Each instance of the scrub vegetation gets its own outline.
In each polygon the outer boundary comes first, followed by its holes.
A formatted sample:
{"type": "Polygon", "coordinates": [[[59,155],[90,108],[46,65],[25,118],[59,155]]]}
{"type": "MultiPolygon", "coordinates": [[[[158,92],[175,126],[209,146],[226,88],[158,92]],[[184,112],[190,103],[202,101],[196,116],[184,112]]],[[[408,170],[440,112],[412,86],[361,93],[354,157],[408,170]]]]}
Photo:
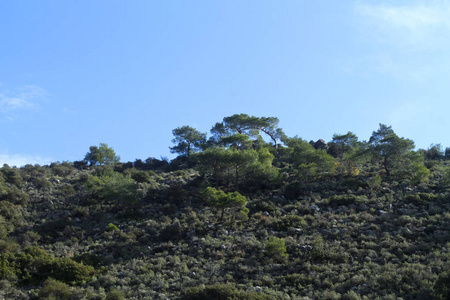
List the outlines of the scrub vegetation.
{"type": "Polygon", "coordinates": [[[362,141],[351,132],[334,135],[331,141],[306,141],[299,137],[287,137],[278,126],[278,119],[237,114],[226,118],[212,127],[210,136],[189,126],[175,128],[171,150],[179,156],[171,161],[153,158],[121,163],[114,150],[104,143],[91,147],[83,160],[71,162],[58,162],[43,166],[29,165],[18,168],[5,165],[0,169],[0,298],[11,299],[255,299],[450,299],[450,149],[434,143],[427,149],[416,150],[412,140],[398,136],[390,126],[381,124],[367,141],[362,141]]]}

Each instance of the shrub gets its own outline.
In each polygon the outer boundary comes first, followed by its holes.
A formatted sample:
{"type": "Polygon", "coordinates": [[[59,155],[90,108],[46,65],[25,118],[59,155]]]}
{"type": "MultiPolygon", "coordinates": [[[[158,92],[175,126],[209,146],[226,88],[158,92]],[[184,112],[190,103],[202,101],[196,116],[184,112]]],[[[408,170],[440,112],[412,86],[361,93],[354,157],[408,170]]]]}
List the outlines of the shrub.
{"type": "Polygon", "coordinates": [[[216,284],[211,286],[201,287],[189,288],[182,299],[185,300],[212,300],[210,299],[219,300],[270,300],[275,298],[266,295],[253,292],[248,292],[240,291],[234,287],[230,285],[224,284],[216,284]]]}
{"type": "Polygon", "coordinates": [[[89,265],[95,267],[96,267],[101,263],[102,263],[104,259],[101,257],[95,254],[89,253],[84,253],[75,257],[74,256],[74,260],[85,265],[89,265]]]}
{"type": "Polygon", "coordinates": [[[357,198],[355,195],[351,194],[347,195],[334,196],[330,198],[330,203],[331,205],[342,206],[347,206],[353,204],[355,204],[357,200],[357,198]]]}
{"type": "Polygon", "coordinates": [[[22,176],[20,174],[18,169],[14,167],[12,168],[6,167],[8,168],[3,167],[3,173],[5,174],[6,178],[6,182],[7,182],[20,188],[22,186],[23,180],[22,176]]]}
{"type": "Polygon", "coordinates": [[[75,170],[75,169],[71,164],[67,162],[64,162],[60,164],[56,163],[52,163],[50,166],[54,174],[57,176],[65,177],[71,175],[75,170]]]}
{"type": "Polygon", "coordinates": [[[115,202],[122,205],[126,208],[129,205],[133,204],[142,198],[142,192],[138,189],[138,185],[131,177],[122,175],[122,174],[116,172],[112,172],[105,171],[105,173],[99,177],[93,175],[89,176],[85,185],[88,190],[101,199],[107,202],[115,202]]]}
{"type": "Polygon", "coordinates": [[[106,228],[106,231],[109,232],[114,231],[118,231],[118,227],[115,225],[111,223],[109,223],[106,228]]]}
{"type": "Polygon", "coordinates": [[[267,255],[275,260],[275,261],[280,262],[285,262],[288,258],[288,256],[285,244],[285,240],[277,237],[272,237],[274,238],[269,238],[268,242],[266,244],[265,250],[267,255]]]}
{"type": "Polygon", "coordinates": [[[447,272],[440,275],[434,286],[434,289],[436,296],[443,300],[450,299],[450,272],[447,272]]]}
{"type": "Polygon", "coordinates": [[[213,207],[221,211],[221,215],[220,220],[222,220],[224,215],[225,210],[229,208],[240,208],[241,214],[248,219],[247,215],[248,211],[242,209],[247,205],[246,197],[237,192],[227,193],[223,191],[210,187],[208,187],[202,192],[202,196],[205,200],[208,205],[213,207]]]}
{"type": "Polygon", "coordinates": [[[7,279],[12,276],[18,278],[23,284],[37,284],[50,277],[54,277],[60,280],[68,283],[73,282],[81,283],[89,278],[93,275],[94,271],[93,267],[84,265],[76,262],[69,258],[55,258],[45,251],[37,247],[27,247],[23,253],[11,253],[11,252],[0,255],[0,261],[2,266],[2,270],[0,270],[0,279],[7,279]]]}
{"type": "Polygon", "coordinates": [[[295,215],[287,215],[279,220],[275,225],[276,229],[280,231],[286,231],[291,227],[297,228],[302,227],[307,225],[307,222],[302,217],[295,215]]]}
{"type": "Polygon", "coordinates": [[[61,299],[71,299],[71,291],[70,287],[66,284],[62,282],[56,280],[52,278],[48,278],[44,283],[44,284],[43,288],[39,291],[39,295],[40,299],[46,299],[50,300],[56,299],[54,300],[61,299]]]}
{"type": "Polygon", "coordinates": [[[110,291],[106,296],[105,300],[121,300],[125,299],[125,295],[124,292],[116,289],[111,291],[110,291]]]}
{"type": "Polygon", "coordinates": [[[33,180],[33,181],[35,185],[38,190],[47,190],[51,187],[51,183],[45,178],[41,177],[43,178],[37,178],[33,180]]]}
{"type": "Polygon", "coordinates": [[[65,184],[63,184],[59,186],[58,190],[61,196],[67,198],[72,196],[75,195],[75,190],[73,186],[74,185],[65,184]]]}

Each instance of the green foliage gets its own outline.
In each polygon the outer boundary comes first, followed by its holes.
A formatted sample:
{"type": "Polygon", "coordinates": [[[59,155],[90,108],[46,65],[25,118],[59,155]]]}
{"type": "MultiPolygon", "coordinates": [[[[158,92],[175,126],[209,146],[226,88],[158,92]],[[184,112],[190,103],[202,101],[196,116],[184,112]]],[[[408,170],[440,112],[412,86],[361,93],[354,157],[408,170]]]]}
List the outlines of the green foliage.
{"type": "Polygon", "coordinates": [[[241,291],[234,287],[230,285],[224,284],[217,284],[204,287],[196,287],[188,289],[182,298],[184,300],[212,300],[210,299],[219,300],[270,300],[275,298],[270,297],[266,295],[253,292],[247,292],[241,291]]]}
{"type": "MultiPolygon", "coordinates": [[[[253,123],[261,119],[243,115],[221,124],[223,130],[219,139],[214,138],[194,151],[188,164],[185,156],[179,156],[179,162],[151,159],[102,166],[97,160],[89,169],[86,164],[56,163],[49,166],[28,165],[14,170],[6,166],[0,171],[0,299],[54,298],[89,299],[190,299],[311,299],[448,299],[450,254],[450,192],[444,182],[450,179],[449,161],[426,155],[427,151],[405,150],[401,156],[390,151],[388,158],[389,177],[384,168],[384,157],[373,155],[373,144],[360,142],[350,133],[334,136],[327,153],[315,149],[300,139],[283,137],[284,146],[274,147],[262,139],[263,129],[253,123]],[[224,223],[211,221],[211,210],[223,215],[230,216],[224,223]]],[[[374,143],[395,145],[395,141],[382,138],[374,143]]]]}
{"type": "Polygon", "coordinates": [[[405,197],[405,201],[408,203],[411,203],[417,205],[426,205],[436,198],[436,195],[428,193],[419,193],[417,194],[410,194],[405,197]]]}
{"type": "Polygon", "coordinates": [[[10,168],[9,166],[5,165],[4,166],[2,169],[2,172],[6,178],[6,182],[16,186],[20,188],[22,186],[23,180],[22,176],[21,176],[19,171],[16,167],[10,168]]]}
{"type": "Polygon", "coordinates": [[[65,177],[66,177],[74,173],[75,171],[75,169],[72,164],[73,163],[67,162],[58,163],[60,162],[56,163],[52,163],[50,166],[52,171],[56,176],[65,177]]]}
{"type": "Polygon", "coordinates": [[[278,262],[284,262],[288,259],[289,255],[287,253],[285,242],[285,240],[277,237],[271,237],[267,242],[265,247],[265,251],[267,255],[273,259],[278,262]]]}
{"type": "Polygon", "coordinates": [[[7,238],[0,240],[0,253],[15,253],[19,251],[20,247],[17,243],[13,238],[7,237],[7,238]]]}
{"type": "Polygon", "coordinates": [[[40,190],[42,189],[44,190],[48,190],[51,186],[51,184],[46,178],[40,177],[33,179],[33,182],[36,188],[40,190]]]}
{"type": "Polygon", "coordinates": [[[130,177],[137,182],[142,183],[148,183],[152,181],[152,176],[154,176],[156,174],[152,171],[138,170],[134,168],[130,169],[127,169],[124,173],[124,174],[132,176],[130,177]]]}
{"type": "Polygon", "coordinates": [[[393,170],[405,165],[405,161],[408,162],[412,160],[411,154],[414,147],[414,142],[411,140],[398,137],[394,132],[391,127],[380,123],[380,126],[378,130],[373,132],[371,137],[369,140],[369,150],[374,159],[378,160],[385,170],[387,176],[389,176],[393,170]]]}
{"type": "Polygon", "coordinates": [[[330,203],[331,205],[342,206],[347,206],[356,203],[358,198],[354,195],[352,194],[348,194],[350,195],[344,195],[334,196],[330,198],[330,203]]]}
{"type": "Polygon", "coordinates": [[[202,193],[202,197],[208,205],[213,207],[221,211],[221,215],[220,220],[222,220],[224,215],[225,210],[229,208],[235,208],[233,207],[241,208],[241,214],[247,215],[248,211],[246,210],[242,210],[245,206],[247,202],[245,196],[243,196],[237,192],[227,193],[221,190],[216,189],[211,187],[207,187],[202,193]]]}
{"type": "Polygon", "coordinates": [[[382,179],[380,175],[379,174],[375,174],[377,175],[371,177],[367,180],[367,184],[368,184],[371,190],[376,191],[380,190],[381,189],[382,179]]]}
{"type": "Polygon", "coordinates": [[[5,200],[1,201],[0,202],[0,215],[4,217],[4,219],[8,221],[12,227],[21,225],[23,222],[23,213],[24,209],[19,205],[17,205],[5,200]]]}
{"type": "Polygon", "coordinates": [[[359,142],[357,136],[351,132],[346,133],[348,134],[340,135],[334,134],[332,141],[328,143],[328,148],[327,152],[331,155],[337,159],[335,167],[335,173],[350,176],[352,175],[355,176],[359,174],[359,166],[363,160],[363,157],[359,156],[359,152],[363,149],[364,145],[362,142],[359,142]]]}
{"type": "Polygon", "coordinates": [[[358,140],[357,136],[353,133],[349,131],[348,133],[343,135],[335,134],[334,133],[332,141],[328,144],[329,148],[328,149],[328,153],[334,157],[336,157],[342,159],[346,153],[353,152],[354,150],[358,145],[358,140]]]}
{"type": "Polygon", "coordinates": [[[223,185],[228,188],[233,182],[236,190],[238,190],[240,186],[245,185],[246,187],[272,181],[277,175],[277,170],[271,165],[274,157],[266,147],[258,150],[253,149],[241,150],[234,148],[210,148],[199,154],[200,167],[200,171],[205,175],[212,178],[215,183],[216,188],[223,185]]]}
{"type": "Polygon", "coordinates": [[[320,261],[324,260],[327,256],[327,252],[325,247],[325,243],[323,237],[320,235],[316,235],[314,238],[312,246],[313,248],[312,253],[312,257],[317,260],[320,261]]]}
{"type": "Polygon", "coordinates": [[[178,153],[181,155],[185,156],[189,159],[190,155],[194,152],[200,149],[206,142],[206,133],[202,133],[193,128],[189,126],[184,126],[176,128],[172,132],[175,138],[171,141],[176,144],[175,146],[170,148],[172,153],[178,153]]]}
{"type": "Polygon", "coordinates": [[[70,287],[66,284],[52,278],[48,278],[44,283],[44,285],[40,291],[39,290],[39,295],[40,299],[54,300],[65,299],[72,299],[71,296],[71,291],[70,287]]]}
{"type": "Polygon", "coordinates": [[[10,252],[0,255],[1,268],[0,271],[0,279],[18,278],[21,282],[35,284],[44,281],[50,277],[57,278],[62,281],[69,283],[74,282],[81,283],[89,279],[94,274],[94,269],[90,266],[86,266],[76,262],[69,258],[56,258],[45,251],[37,247],[28,247],[21,253],[14,253],[10,252]]]}
{"type": "Polygon", "coordinates": [[[116,289],[113,290],[107,293],[105,300],[123,300],[125,299],[125,295],[123,291],[116,289]]]}
{"type": "Polygon", "coordinates": [[[447,167],[443,168],[442,176],[441,185],[445,186],[449,186],[450,184],[450,167],[447,167]]]}
{"type": "Polygon", "coordinates": [[[444,157],[444,150],[441,144],[431,144],[429,148],[425,152],[425,158],[428,160],[436,160],[443,159],[444,157]]]}
{"type": "Polygon", "coordinates": [[[329,155],[326,151],[321,149],[317,150],[311,145],[305,141],[300,138],[294,137],[296,138],[287,139],[286,143],[288,146],[289,155],[293,165],[297,172],[298,177],[303,180],[308,180],[314,178],[319,175],[325,173],[331,173],[334,163],[333,157],[329,155]]]}
{"type": "Polygon", "coordinates": [[[446,300],[450,299],[450,272],[447,272],[440,274],[439,277],[434,286],[434,290],[436,295],[439,299],[446,300]]]}
{"type": "Polygon", "coordinates": [[[123,204],[124,206],[131,205],[139,201],[143,195],[139,189],[137,183],[130,177],[117,172],[114,172],[100,176],[90,175],[84,186],[96,196],[105,201],[123,204]]]}
{"type": "Polygon", "coordinates": [[[13,226],[9,226],[8,222],[6,221],[4,217],[0,215],[0,240],[1,240],[5,239],[10,231],[12,231],[13,226]]]}
{"type": "Polygon", "coordinates": [[[279,231],[286,231],[290,228],[300,228],[307,225],[306,221],[302,217],[295,215],[288,215],[284,217],[283,217],[275,224],[275,228],[279,231]]]}
{"type": "Polygon", "coordinates": [[[105,143],[100,143],[99,147],[95,146],[91,146],[89,151],[86,155],[84,159],[85,161],[89,162],[91,166],[98,165],[112,165],[118,163],[120,159],[120,157],[116,155],[114,150],[111,148],[105,143]]]}
{"type": "Polygon", "coordinates": [[[237,133],[232,135],[228,136],[221,137],[221,138],[218,143],[221,146],[226,148],[230,147],[232,148],[241,150],[248,149],[251,147],[252,143],[247,135],[237,133]]]}
{"type": "Polygon", "coordinates": [[[109,232],[114,231],[118,231],[118,227],[115,225],[111,223],[109,223],[106,228],[106,231],[109,232]]]}
{"type": "Polygon", "coordinates": [[[17,205],[25,205],[28,203],[29,199],[29,195],[20,189],[15,185],[11,185],[9,184],[1,185],[0,183],[0,200],[5,200],[13,203],[17,205]]]}
{"type": "Polygon", "coordinates": [[[243,207],[239,212],[240,215],[243,220],[246,221],[249,219],[248,214],[249,213],[249,209],[247,207],[243,207]]]}
{"type": "Polygon", "coordinates": [[[75,257],[74,258],[75,261],[81,263],[85,265],[89,265],[95,267],[96,267],[105,260],[101,256],[91,253],[84,253],[75,257]]]}
{"type": "Polygon", "coordinates": [[[225,117],[221,123],[216,123],[211,130],[214,139],[218,142],[228,137],[239,135],[245,135],[249,137],[257,137],[260,131],[265,134],[272,140],[275,146],[279,143],[277,141],[285,136],[281,128],[278,128],[279,120],[275,117],[260,117],[250,116],[246,114],[236,114],[228,117],[225,117]]]}

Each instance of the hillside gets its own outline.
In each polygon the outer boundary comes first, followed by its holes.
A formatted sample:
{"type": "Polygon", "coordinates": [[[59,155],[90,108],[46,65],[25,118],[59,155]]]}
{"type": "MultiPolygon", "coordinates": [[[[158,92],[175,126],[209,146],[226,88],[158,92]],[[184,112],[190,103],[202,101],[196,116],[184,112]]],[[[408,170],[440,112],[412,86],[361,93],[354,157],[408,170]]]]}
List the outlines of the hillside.
{"type": "Polygon", "coordinates": [[[386,136],[371,148],[365,141],[344,149],[336,140],[317,147],[298,138],[284,138],[282,147],[238,136],[227,135],[229,144],[221,147],[199,147],[196,152],[174,147],[181,155],[170,162],[153,158],[126,163],[94,155],[98,149],[110,150],[108,158],[116,156],[105,144],[91,148],[84,161],[56,163],[47,166],[29,165],[19,168],[4,166],[0,170],[0,296],[6,299],[450,299],[450,191],[448,186],[449,162],[443,152],[436,148],[418,151],[407,148],[401,153],[389,152],[390,165],[373,153],[376,146],[397,142],[392,149],[400,149],[406,139],[395,140],[392,135],[386,136]]]}

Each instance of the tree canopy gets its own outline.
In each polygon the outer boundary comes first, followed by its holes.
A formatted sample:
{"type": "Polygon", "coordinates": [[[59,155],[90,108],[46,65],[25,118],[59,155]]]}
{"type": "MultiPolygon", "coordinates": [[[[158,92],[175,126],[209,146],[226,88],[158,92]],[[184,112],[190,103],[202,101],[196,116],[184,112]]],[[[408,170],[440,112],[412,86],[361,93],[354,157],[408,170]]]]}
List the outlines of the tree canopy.
{"type": "Polygon", "coordinates": [[[177,128],[173,130],[174,139],[172,141],[176,146],[170,148],[172,153],[178,153],[181,155],[186,156],[188,160],[191,154],[196,151],[200,150],[206,141],[206,133],[202,133],[195,129],[189,126],[183,126],[177,128]]]}
{"type": "Polygon", "coordinates": [[[408,159],[414,148],[414,143],[412,140],[398,137],[394,132],[391,127],[381,123],[378,130],[373,132],[369,140],[369,150],[374,159],[378,161],[383,167],[388,177],[394,168],[398,167],[402,164],[404,160],[408,159]]]}
{"type": "Polygon", "coordinates": [[[120,158],[120,157],[116,155],[114,150],[111,148],[105,143],[100,143],[100,147],[94,146],[89,147],[90,150],[86,155],[84,159],[92,166],[97,165],[109,165],[114,164],[119,162],[120,158]]]}
{"type": "Polygon", "coordinates": [[[275,117],[260,117],[250,116],[246,114],[237,114],[224,118],[222,122],[216,123],[211,130],[214,138],[218,143],[223,137],[232,136],[236,134],[245,135],[251,138],[256,137],[261,132],[267,135],[273,142],[275,146],[278,144],[278,140],[282,139],[284,136],[282,129],[278,127],[279,119],[275,117]]]}
{"type": "MultiPolygon", "coordinates": [[[[220,220],[222,220],[224,216],[224,213],[226,209],[235,207],[240,208],[244,208],[247,202],[246,197],[237,192],[225,193],[224,191],[215,189],[216,188],[208,187],[202,192],[202,196],[205,200],[208,205],[213,207],[221,211],[221,215],[220,220]]],[[[244,213],[248,212],[244,210],[244,213]]]]}

